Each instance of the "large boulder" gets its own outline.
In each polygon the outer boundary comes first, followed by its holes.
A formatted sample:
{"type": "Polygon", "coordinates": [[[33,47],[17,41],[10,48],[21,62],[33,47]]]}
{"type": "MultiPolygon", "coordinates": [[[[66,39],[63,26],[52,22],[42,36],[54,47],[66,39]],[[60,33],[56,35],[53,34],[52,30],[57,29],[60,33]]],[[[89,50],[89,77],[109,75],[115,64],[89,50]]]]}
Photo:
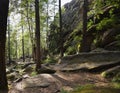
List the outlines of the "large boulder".
{"type": "Polygon", "coordinates": [[[21,75],[20,74],[16,72],[11,72],[13,73],[7,74],[7,76],[8,80],[13,81],[21,77],[21,75]]]}
{"type": "Polygon", "coordinates": [[[29,66],[23,69],[24,74],[25,73],[32,73],[33,70],[34,72],[34,70],[33,66],[29,66]]]}
{"type": "Polygon", "coordinates": [[[25,79],[22,80],[22,82],[16,83],[13,88],[13,89],[10,90],[10,93],[58,93],[61,89],[61,85],[60,81],[55,78],[51,75],[47,74],[41,74],[39,75],[25,79]]]}
{"type": "Polygon", "coordinates": [[[109,52],[96,52],[86,53],[82,53],[74,55],[67,56],[60,59],[58,63],[60,63],[55,66],[56,67],[51,67],[57,70],[65,71],[69,71],[82,69],[86,69],[91,70],[89,69],[101,68],[97,70],[99,70],[107,67],[109,67],[107,68],[115,66],[120,64],[120,52],[118,51],[111,51],[109,52]]]}
{"type": "Polygon", "coordinates": [[[50,68],[50,67],[43,64],[42,63],[41,67],[38,72],[39,73],[41,74],[42,73],[52,74],[56,72],[56,70],[50,68]]]}

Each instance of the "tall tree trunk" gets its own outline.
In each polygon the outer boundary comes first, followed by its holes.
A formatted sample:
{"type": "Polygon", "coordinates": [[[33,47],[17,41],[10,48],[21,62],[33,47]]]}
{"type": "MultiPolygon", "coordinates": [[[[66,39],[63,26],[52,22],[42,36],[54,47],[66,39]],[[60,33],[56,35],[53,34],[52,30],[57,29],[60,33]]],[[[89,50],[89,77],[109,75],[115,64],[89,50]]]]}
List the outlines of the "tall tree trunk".
{"type": "Polygon", "coordinates": [[[18,46],[17,43],[17,38],[16,36],[15,46],[16,44],[15,48],[16,46],[16,60],[18,58],[17,49],[18,49],[17,46],[18,46]]]}
{"type": "MultiPolygon", "coordinates": [[[[33,45],[34,40],[33,35],[33,30],[32,32],[33,28],[32,30],[32,24],[30,24],[30,20],[31,19],[31,23],[32,22],[32,18],[30,18],[30,17],[29,14],[29,4],[28,0],[26,2],[27,5],[26,9],[27,13],[27,17],[26,15],[27,19],[28,26],[30,39],[32,46],[32,56],[34,61],[34,55],[33,57],[34,52],[33,54],[34,50],[34,43],[33,45]]],[[[30,6],[30,10],[31,12],[31,8],[30,6]]]]}
{"type": "Polygon", "coordinates": [[[63,51],[63,37],[62,24],[62,17],[61,4],[61,0],[59,0],[59,19],[60,31],[60,57],[63,57],[64,52],[63,51]]]}
{"type": "Polygon", "coordinates": [[[35,0],[35,15],[36,29],[35,35],[36,41],[36,71],[38,72],[41,67],[41,61],[40,48],[40,22],[39,9],[39,0],[35,0]]]}
{"type": "Polygon", "coordinates": [[[48,12],[49,8],[49,0],[47,3],[47,13],[46,14],[47,18],[47,22],[46,20],[47,24],[47,28],[46,26],[47,30],[46,28],[47,31],[46,38],[46,45],[48,50],[49,48],[49,42],[48,44],[49,40],[48,42],[49,30],[49,10],[48,12]]]}
{"type": "MultiPolygon", "coordinates": [[[[55,20],[55,16],[56,14],[55,14],[55,11],[56,11],[56,0],[53,1],[54,4],[54,20],[55,20]]],[[[60,4],[60,8],[61,8],[61,4],[60,4]]],[[[60,1],[60,2],[62,2],[60,1]]],[[[55,21],[54,22],[55,22],[55,21]]]]}
{"type": "Polygon", "coordinates": [[[8,85],[6,76],[6,72],[5,59],[5,49],[6,35],[7,21],[8,12],[9,0],[0,0],[0,91],[4,90],[8,90],[8,85]]]}
{"type": "Polygon", "coordinates": [[[88,0],[84,0],[83,9],[83,31],[81,44],[80,48],[80,52],[86,52],[90,51],[89,47],[87,43],[87,19],[88,5],[88,0]]]}
{"type": "Polygon", "coordinates": [[[9,63],[8,63],[10,66],[11,62],[11,56],[10,43],[10,19],[8,19],[8,53],[9,63]]]}
{"type": "Polygon", "coordinates": [[[22,48],[23,56],[22,54],[23,62],[25,62],[25,58],[24,47],[24,33],[23,24],[22,27],[22,48]]]}
{"type": "MultiPolygon", "coordinates": [[[[36,54],[35,51],[36,50],[35,47],[35,37],[34,28],[32,24],[30,25],[31,33],[31,37],[32,49],[32,57],[35,62],[36,55],[35,57],[36,54]]],[[[31,18],[30,17],[30,22],[33,23],[33,19],[31,18]]],[[[31,9],[31,8],[30,7],[30,9],[31,9]]]]}

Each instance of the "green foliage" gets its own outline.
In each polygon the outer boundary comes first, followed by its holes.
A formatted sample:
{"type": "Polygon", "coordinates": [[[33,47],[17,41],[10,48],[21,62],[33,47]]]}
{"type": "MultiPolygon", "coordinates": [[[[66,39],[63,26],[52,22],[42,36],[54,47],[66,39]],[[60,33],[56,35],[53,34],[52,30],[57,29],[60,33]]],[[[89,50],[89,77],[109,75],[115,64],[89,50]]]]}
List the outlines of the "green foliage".
{"type": "MultiPolygon", "coordinates": [[[[99,87],[93,86],[95,85],[89,84],[91,85],[79,86],[72,91],[70,92],[65,92],[66,93],[119,93],[119,89],[111,88],[99,87]]],[[[64,93],[64,92],[63,92],[63,93],[64,93]]]]}
{"type": "Polygon", "coordinates": [[[54,53],[52,54],[57,54],[59,52],[58,49],[60,45],[58,44],[61,44],[57,42],[60,42],[60,34],[59,36],[60,32],[59,31],[58,20],[54,20],[52,24],[51,22],[49,33],[50,31],[50,35],[48,36],[49,46],[49,52],[54,53]]]}
{"type": "Polygon", "coordinates": [[[112,80],[113,82],[117,82],[120,83],[120,72],[118,73],[114,76],[112,80]]]}
{"type": "Polygon", "coordinates": [[[114,38],[118,41],[117,46],[120,46],[120,35],[118,35],[114,38]]]}
{"type": "Polygon", "coordinates": [[[66,90],[62,89],[60,93],[68,93],[66,90]]]}
{"type": "Polygon", "coordinates": [[[29,75],[32,76],[36,76],[38,74],[36,73],[38,72],[34,71],[29,75]]]}
{"type": "Polygon", "coordinates": [[[66,53],[67,55],[74,54],[76,53],[75,48],[76,47],[69,46],[66,51],[66,53]]]}
{"type": "MultiPolygon", "coordinates": [[[[18,45],[18,55],[19,57],[22,56],[22,50],[21,52],[22,47],[21,38],[22,40],[21,34],[21,30],[20,30],[22,25],[24,26],[25,48],[25,55],[28,55],[28,53],[32,54],[32,48],[30,39],[30,34],[27,21],[29,20],[29,22],[31,26],[30,30],[34,32],[35,28],[35,21],[34,0],[23,0],[21,1],[17,0],[14,0],[10,1],[10,13],[9,15],[14,17],[15,14],[18,14],[19,16],[23,16],[23,19],[18,18],[19,20],[19,22],[14,25],[11,22],[11,24],[13,28],[11,29],[16,31],[14,32],[12,32],[11,39],[11,55],[13,59],[16,55],[15,42],[17,41],[18,45]],[[16,34],[14,33],[17,32],[16,34]],[[16,39],[17,37],[17,40],[16,39]]],[[[41,33],[41,47],[44,48],[49,48],[48,51],[52,54],[57,54],[61,51],[59,51],[60,47],[60,41],[59,22],[59,13],[57,13],[55,12],[59,10],[56,9],[57,0],[41,0],[40,3],[40,21],[41,29],[40,27],[41,33]],[[47,3],[49,7],[50,5],[51,7],[52,8],[48,7],[50,9],[48,9],[50,13],[47,13],[47,3]],[[50,24],[50,29],[46,26],[47,24],[47,18],[48,20],[48,27],[50,24]],[[46,33],[47,34],[49,35],[46,41],[46,33]],[[49,42],[47,47],[47,45],[46,42],[49,42]],[[51,14],[53,15],[48,15],[51,14]]],[[[78,24],[74,29],[74,30],[70,32],[67,28],[71,26],[67,26],[73,24],[74,23],[68,24],[66,24],[66,27],[63,27],[64,35],[65,36],[70,36],[69,40],[67,42],[67,37],[63,37],[65,42],[64,45],[66,49],[65,49],[66,54],[73,54],[79,51],[81,36],[82,22],[78,22],[78,24]],[[79,32],[81,33],[78,33],[79,32]]],[[[120,5],[120,0],[93,0],[91,5],[90,8],[89,16],[94,16],[94,18],[88,21],[88,28],[91,27],[94,23],[95,19],[99,19],[99,14],[103,14],[103,10],[105,7],[112,6],[119,7],[120,5]]],[[[118,21],[118,18],[113,14],[113,10],[112,8],[109,12],[110,17],[107,17],[100,21],[97,25],[97,30],[101,30],[107,28],[107,29],[114,26],[118,21]]],[[[71,17],[76,18],[78,17],[78,12],[74,12],[73,16],[71,17]]],[[[62,6],[62,11],[63,13],[66,12],[65,8],[63,7],[62,6]]],[[[77,3],[80,0],[76,0],[77,3]]],[[[73,7],[74,6],[71,6],[71,10],[73,7]]],[[[33,39],[34,38],[34,34],[33,35],[33,39]]],[[[34,40],[32,41],[36,42],[34,40]]],[[[72,20],[75,21],[77,20],[72,20]]],[[[71,11],[73,11],[72,9],[71,11]]],[[[117,36],[116,38],[118,38],[117,36]]]]}
{"type": "Polygon", "coordinates": [[[58,57],[52,57],[48,56],[47,59],[45,59],[43,63],[56,63],[58,59],[56,58],[58,57]]]}
{"type": "Polygon", "coordinates": [[[95,0],[91,3],[93,4],[90,6],[92,9],[90,12],[90,14],[94,14],[96,18],[97,17],[99,17],[97,15],[98,13],[101,14],[103,13],[102,9],[104,5],[104,4],[103,0],[95,0]]]}
{"type": "Polygon", "coordinates": [[[112,84],[114,88],[119,89],[120,89],[120,83],[114,82],[112,84]]]}
{"type": "Polygon", "coordinates": [[[80,30],[81,28],[82,30],[82,22],[79,22],[79,23],[76,27],[72,33],[80,30]]]}
{"type": "Polygon", "coordinates": [[[108,73],[106,72],[102,72],[101,76],[103,76],[103,77],[108,79],[109,77],[109,79],[114,77],[115,75],[115,73],[113,72],[108,73]]]}
{"type": "Polygon", "coordinates": [[[120,6],[120,0],[105,0],[106,4],[111,5],[113,5],[117,7],[120,7],[119,4],[120,6]]]}
{"type": "Polygon", "coordinates": [[[88,25],[88,29],[90,27],[94,24],[93,20],[89,20],[88,25]]]}
{"type": "Polygon", "coordinates": [[[112,82],[114,88],[116,88],[120,89],[120,71],[117,75],[116,73],[116,76],[113,77],[112,82]]]}
{"type": "Polygon", "coordinates": [[[116,88],[120,89],[120,73],[118,72],[117,74],[114,72],[109,73],[103,72],[101,75],[106,78],[112,79],[111,80],[112,85],[111,83],[111,85],[115,88],[116,88]]]}
{"type": "MultiPolygon", "coordinates": [[[[24,32],[24,43],[25,43],[24,47],[25,51],[25,55],[29,55],[30,54],[31,56],[32,52],[32,42],[30,42],[33,40],[33,41],[34,44],[35,40],[34,42],[33,38],[34,40],[35,21],[35,15],[34,4],[34,0],[24,0],[20,1],[20,0],[15,1],[17,0],[14,0],[10,1],[10,9],[9,13],[11,21],[11,31],[12,29],[11,38],[11,57],[14,58],[16,57],[16,47],[15,45],[17,41],[17,52],[18,58],[22,56],[22,40],[21,29],[22,27],[20,26],[23,26],[24,32]],[[33,36],[32,40],[30,38],[30,33],[34,34],[33,35],[33,36]],[[14,23],[14,19],[15,20],[17,19],[17,23],[16,20],[14,23]],[[14,34],[15,33],[17,34],[14,34]]],[[[47,16],[49,20],[49,15],[47,15],[46,5],[48,2],[48,0],[41,0],[40,3],[40,21],[41,29],[40,27],[41,33],[41,46],[42,48],[46,48],[46,29],[50,29],[46,27],[46,22],[47,16]]],[[[51,0],[55,2],[57,0],[51,0]]],[[[8,47],[5,48],[8,49],[8,47]]]]}
{"type": "Polygon", "coordinates": [[[104,19],[100,21],[101,22],[97,24],[97,30],[101,30],[105,28],[108,28],[106,29],[113,27],[115,25],[117,18],[115,17],[111,17],[113,18],[104,18],[104,19]]]}
{"type": "Polygon", "coordinates": [[[94,90],[91,89],[95,86],[93,85],[89,84],[91,85],[80,86],[76,87],[71,93],[77,93],[81,92],[85,93],[94,93],[94,90]],[[85,92],[83,92],[83,91],[84,91],[85,92]]]}

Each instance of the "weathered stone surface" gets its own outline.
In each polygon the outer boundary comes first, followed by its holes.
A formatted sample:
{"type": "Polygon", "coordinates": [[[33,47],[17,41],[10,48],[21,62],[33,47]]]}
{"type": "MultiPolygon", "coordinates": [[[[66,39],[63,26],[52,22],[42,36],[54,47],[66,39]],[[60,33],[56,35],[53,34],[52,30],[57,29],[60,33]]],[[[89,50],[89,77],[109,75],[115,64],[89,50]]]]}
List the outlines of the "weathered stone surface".
{"type": "Polygon", "coordinates": [[[54,69],[63,71],[67,70],[66,71],[83,69],[85,68],[86,69],[92,69],[103,66],[103,67],[109,65],[111,66],[111,64],[114,65],[114,64],[118,65],[120,61],[120,52],[116,51],[112,52],[114,51],[110,52],[101,52],[85,53],[79,53],[81,54],[72,55],[64,57],[59,60],[59,64],[57,64],[54,68],[54,69]]]}
{"type": "Polygon", "coordinates": [[[98,48],[91,50],[91,52],[108,52],[108,51],[102,48],[98,48]]]}
{"type": "Polygon", "coordinates": [[[14,72],[7,75],[8,80],[13,81],[21,77],[19,74],[19,73],[14,72]]]}
{"type": "Polygon", "coordinates": [[[12,88],[10,93],[31,93],[59,93],[56,91],[60,91],[61,87],[61,83],[55,78],[51,75],[47,74],[40,74],[40,75],[28,78],[23,80],[22,82],[16,83],[14,89],[13,89],[12,88]],[[18,92],[15,92],[15,90],[16,91],[18,92]],[[14,91],[14,92],[11,92],[13,91],[14,91]]]}
{"type": "Polygon", "coordinates": [[[8,66],[6,69],[6,73],[9,74],[15,72],[19,72],[15,69],[16,67],[16,65],[10,65],[12,66],[8,66]]]}
{"type": "Polygon", "coordinates": [[[24,67],[23,72],[27,73],[31,73],[34,69],[33,70],[33,66],[29,66],[25,68],[24,67]]]}
{"type": "Polygon", "coordinates": [[[56,72],[54,69],[49,68],[49,67],[42,64],[42,65],[39,71],[40,75],[41,73],[45,73],[52,74],[56,72]]]}
{"type": "Polygon", "coordinates": [[[65,6],[65,14],[64,12],[62,16],[63,20],[62,19],[63,23],[63,27],[68,31],[73,31],[77,26],[82,19],[82,12],[81,14],[82,10],[81,12],[83,4],[83,0],[73,0],[69,3],[65,4],[64,8],[65,6]]]}
{"type": "Polygon", "coordinates": [[[24,65],[22,67],[23,69],[31,65],[35,64],[35,62],[27,62],[22,64],[24,65]]]}

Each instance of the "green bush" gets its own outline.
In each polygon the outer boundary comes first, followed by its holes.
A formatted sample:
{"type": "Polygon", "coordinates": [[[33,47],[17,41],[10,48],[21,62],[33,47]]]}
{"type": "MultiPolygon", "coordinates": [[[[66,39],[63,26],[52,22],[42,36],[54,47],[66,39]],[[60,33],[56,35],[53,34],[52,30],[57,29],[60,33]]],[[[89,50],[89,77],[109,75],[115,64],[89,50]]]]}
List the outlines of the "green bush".
{"type": "Polygon", "coordinates": [[[106,29],[113,27],[117,21],[117,18],[116,17],[112,17],[110,18],[105,18],[102,20],[101,21],[101,22],[97,24],[97,30],[101,30],[105,28],[108,28],[106,29]]]}
{"type": "Polygon", "coordinates": [[[55,56],[51,57],[46,57],[48,58],[44,60],[43,63],[56,63],[58,59],[56,58],[58,57],[53,57],[55,56]]]}

